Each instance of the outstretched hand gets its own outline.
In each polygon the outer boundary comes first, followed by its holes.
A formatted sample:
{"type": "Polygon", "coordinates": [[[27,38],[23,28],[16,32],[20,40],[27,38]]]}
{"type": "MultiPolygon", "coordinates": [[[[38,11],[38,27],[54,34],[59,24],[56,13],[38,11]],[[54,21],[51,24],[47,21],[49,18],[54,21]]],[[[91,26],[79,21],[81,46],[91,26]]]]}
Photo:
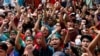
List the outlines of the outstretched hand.
{"type": "Polygon", "coordinates": [[[22,31],[22,26],[24,22],[24,20],[18,24],[18,28],[17,26],[18,31],[22,31]]]}

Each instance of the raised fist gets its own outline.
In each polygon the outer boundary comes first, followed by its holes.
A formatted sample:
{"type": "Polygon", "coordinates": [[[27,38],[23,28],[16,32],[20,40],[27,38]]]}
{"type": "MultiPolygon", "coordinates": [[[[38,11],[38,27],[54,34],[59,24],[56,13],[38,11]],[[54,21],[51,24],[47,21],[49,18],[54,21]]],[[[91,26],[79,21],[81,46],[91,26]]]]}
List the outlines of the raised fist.
{"type": "Polygon", "coordinates": [[[4,25],[8,23],[8,19],[4,19],[3,22],[4,25]]]}

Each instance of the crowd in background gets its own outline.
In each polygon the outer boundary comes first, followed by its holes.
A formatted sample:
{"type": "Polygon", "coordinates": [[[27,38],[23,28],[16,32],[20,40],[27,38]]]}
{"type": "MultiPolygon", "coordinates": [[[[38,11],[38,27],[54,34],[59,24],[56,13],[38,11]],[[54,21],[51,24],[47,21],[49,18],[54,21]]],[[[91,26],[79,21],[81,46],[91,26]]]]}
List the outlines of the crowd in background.
{"type": "Polygon", "coordinates": [[[0,56],[100,56],[100,0],[0,0],[0,56]]]}

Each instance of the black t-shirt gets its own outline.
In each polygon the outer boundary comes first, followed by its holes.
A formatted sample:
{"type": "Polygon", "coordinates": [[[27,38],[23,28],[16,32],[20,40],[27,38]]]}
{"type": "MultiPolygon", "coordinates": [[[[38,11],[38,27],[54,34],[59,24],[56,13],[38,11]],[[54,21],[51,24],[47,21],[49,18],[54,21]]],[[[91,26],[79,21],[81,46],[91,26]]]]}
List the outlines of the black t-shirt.
{"type": "Polygon", "coordinates": [[[33,52],[34,56],[39,56],[39,53],[37,49],[36,48],[33,52]]]}
{"type": "MultiPolygon", "coordinates": [[[[41,48],[40,50],[35,49],[34,51],[33,49],[33,55],[36,56],[52,56],[53,52],[53,51],[48,45],[47,48],[43,49],[45,48],[41,48]]],[[[19,56],[22,56],[24,52],[25,47],[21,46],[20,50],[16,50],[19,52],[19,56]]]]}
{"type": "Polygon", "coordinates": [[[21,46],[20,50],[16,50],[19,52],[19,56],[22,56],[24,51],[25,47],[21,46]]]}
{"type": "MultiPolygon", "coordinates": [[[[24,52],[25,47],[21,46],[20,50],[18,50],[19,54],[19,56],[22,56],[24,52]]],[[[33,55],[35,56],[39,56],[38,52],[39,54],[38,50],[35,49],[33,52],[33,55]]]]}
{"type": "Polygon", "coordinates": [[[52,56],[53,52],[53,50],[48,46],[44,49],[45,48],[41,48],[39,51],[38,49],[39,53],[38,52],[39,56],[52,56]]]}
{"type": "Polygon", "coordinates": [[[33,52],[34,56],[52,56],[53,52],[54,51],[50,48],[49,47],[48,45],[45,49],[41,47],[38,51],[36,48],[33,52]]]}

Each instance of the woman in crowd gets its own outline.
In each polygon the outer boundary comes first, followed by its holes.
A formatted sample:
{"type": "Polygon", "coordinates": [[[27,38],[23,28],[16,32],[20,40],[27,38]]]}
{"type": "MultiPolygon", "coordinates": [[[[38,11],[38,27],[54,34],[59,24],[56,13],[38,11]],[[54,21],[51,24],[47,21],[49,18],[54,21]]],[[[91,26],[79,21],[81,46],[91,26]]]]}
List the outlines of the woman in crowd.
{"type": "Polygon", "coordinates": [[[68,56],[99,56],[100,54],[100,44],[99,40],[100,30],[100,9],[99,2],[94,3],[93,0],[86,1],[86,0],[47,0],[15,0],[9,1],[4,0],[4,7],[0,7],[0,43],[3,42],[4,42],[7,44],[8,48],[4,47],[7,49],[2,48],[2,45],[0,48],[0,55],[2,51],[3,52],[5,52],[1,55],[5,54],[8,56],[47,56],[61,56],[59,55],[68,56]],[[9,6],[10,4],[11,6],[11,7],[9,6]],[[8,7],[5,7],[6,6],[8,7]]]}

